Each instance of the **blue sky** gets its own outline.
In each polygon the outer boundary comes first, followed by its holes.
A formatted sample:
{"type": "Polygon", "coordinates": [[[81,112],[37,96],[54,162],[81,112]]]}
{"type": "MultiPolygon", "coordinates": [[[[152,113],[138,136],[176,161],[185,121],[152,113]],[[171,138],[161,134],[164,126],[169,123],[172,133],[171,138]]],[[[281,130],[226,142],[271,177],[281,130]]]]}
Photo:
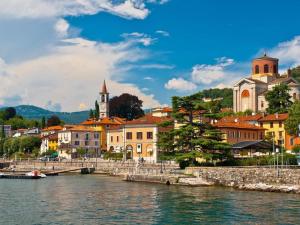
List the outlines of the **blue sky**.
{"type": "Polygon", "coordinates": [[[113,96],[126,92],[138,95],[143,101],[146,108],[169,104],[172,95],[187,95],[206,88],[229,87],[241,78],[249,75],[251,60],[265,51],[270,55],[280,59],[282,73],[289,67],[300,64],[300,19],[298,15],[300,4],[297,0],[276,1],[200,0],[168,0],[122,0],[118,1],[102,0],[73,1],[65,0],[11,0],[10,3],[0,3],[0,29],[4,33],[0,37],[0,74],[1,80],[0,105],[33,104],[53,110],[74,111],[87,109],[92,106],[102,81],[106,79],[109,90],[113,96]]]}

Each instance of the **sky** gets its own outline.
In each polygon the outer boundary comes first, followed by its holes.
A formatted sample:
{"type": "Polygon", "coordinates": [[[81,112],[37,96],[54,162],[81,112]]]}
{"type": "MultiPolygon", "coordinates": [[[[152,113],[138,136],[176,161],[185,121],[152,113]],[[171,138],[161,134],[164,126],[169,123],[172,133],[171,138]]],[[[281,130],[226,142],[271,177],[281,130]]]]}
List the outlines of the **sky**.
{"type": "Polygon", "coordinates": [[[300,0],[261,0],[229,0],[225,1],[215,0],[69,0],[2,0],[0,4],[0,106],[14,106],[22,104],[31,104],[55,111],[78,111],[90,109],[98,97],[104,78],[111,96],[117,96],[123,93],[137,95],[143,102],[144,108],[149,108],[170,105],[171,97],[175,95],[181,96],[191,94],[204,89],[230,87],[241,78],[249,76],[251,60],[265,52],[270,56],[280,58],[280,70],[283,74],[288,68],[300,65],[300,19],[298,15],[300,0]]]}

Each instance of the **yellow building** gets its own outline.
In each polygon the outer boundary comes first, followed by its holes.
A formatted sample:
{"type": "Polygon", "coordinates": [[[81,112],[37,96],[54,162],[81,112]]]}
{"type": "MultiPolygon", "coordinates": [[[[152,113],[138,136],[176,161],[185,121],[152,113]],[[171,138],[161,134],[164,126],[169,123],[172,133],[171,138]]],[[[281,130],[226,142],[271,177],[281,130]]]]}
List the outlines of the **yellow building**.
{"type": "Polygon", "coordinates": [[[52,150],[56,151],[58,147],[58,133],[54,133],[44,136],[41,137],[42,142],[41,145],[41,153],[48,152],[46,151],[52,150]]]}
{"type": "Polygon", "coordinates": [[[288,114],[287,113],[285,114],[274,114],[268,115],[260,119],[259,120],[260,126],[266,129],[265,134],[266,137],[274,137],[275,143],[281,146],[284,146],[286,142],[285,137],[286,137],[284,125],[285,120],[288,118],[288,114]]]}
{"type": "Polygon", "coordinates": [[[157,136],[159,132],[167,131],[170,128],[165,128],[158,126],[158,124],[171,119],[170,118],[160,117],[156,117],[149,115],[143,117],[135,120],[129,121],[119,126],[107,130],[107,151],[124,152],[125,149],[127,152],[131,152],[131,158],[138,162],[139,159],[143,159],[148,162],[156,163],[159,150],[157,144],[157,136]]]}
{"type": "Polygon", "coordinates": [[[107,133],[107,129],[113,128],[120,125],[124,123],[124,119],[116,117],[109,118],[105,117],[98,120],[93,119],[89,119],[81,123],[81,125],[83,125],[87,127],[92,127],[97,131],[101,132],[100,139],[101,147],[101,151],[106,151],[107,149],[107,139],[106,141],[107,133]]]}

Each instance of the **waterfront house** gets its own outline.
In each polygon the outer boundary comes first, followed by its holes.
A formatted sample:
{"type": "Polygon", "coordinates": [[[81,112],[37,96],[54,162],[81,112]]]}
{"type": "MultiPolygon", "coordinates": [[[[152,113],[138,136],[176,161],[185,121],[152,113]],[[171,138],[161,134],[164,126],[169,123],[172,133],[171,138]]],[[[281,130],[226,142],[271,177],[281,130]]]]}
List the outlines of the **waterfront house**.
{"type": "Polygon", "coordinates": [[[57,133],[59,131],[63,129],[63,127],[59,125],[57,126],[52,126],[42,129],[41,133],[41,137],[50,135],[51,134],[57,133]]]}
{"type": "Polygon", "coordinates": [[[56,151],[58,147],[58,133],[53,133],[55,134],[50,134],[46,136],[41,137],[42,142],[41,145],[41,153],[47,152],[47,151],[51,150],[56,151]]]}
{"type": "Polygon", "coordinates": [[[98,156],[101,152],[101,150],[100,145],[101,147],[100,138],[101,132],[97,130],[94,128],[77,125],[79,126],[65,127],[62,130],[58,131],[58,152],[60,157],[64,157],[69,158],[75,157],[78,155],[77,152],[78,149],[83,149],[87,152],[86,153],[92,156],[98,156]]]}
{"type": "Polygon", "coordinates": [[[288,114],[287,113],[283,114],[279,114],[275,113],[277,114],[272,114],[264,116],[263,118],[259,119],[260,127],[267,129],[265,131],[265,136],[273,139],[274,137],[275,144],[280,145],[278,146],[284,147],[285,143],[286,143],[285,138],[286,134],[285,130],[284,125],[285,120],[288,118],[288,114]]]}
{"type": "Polygon", "coordinates": [[[160,127],[159,124],[165,121],[169,121],[171,119],[168,117],[155,117],[149,114],[148,114],[143,117],[127,122],[117,127],[112,128],[107,130],[107,151],[113,151],[124,152],[124,151],[133,153],[130,158],[136,161],[143,159],[148,162],[156,163],[159,150],[157,144],[157,136],[159,132],[163,132],[167,131],[171,128],[160,127]]]}
{"type": "Polygon", "coordinates": [[[213,125],[220,130],[223,134],[224,141],[231,144],[235,144],[241,142],[248,141],[252,141],[263,140],[265,137],[265,128],[243,121],[234,121],[228,122],[220,121],[213,125]]]}
{"type": "Polygon", "coordinates": [[[153,108],[151,111],[152,116],[157,117],[170,117],[172,113],[172,108],[168,107],[156,107],[158,108],[153,108]]]}

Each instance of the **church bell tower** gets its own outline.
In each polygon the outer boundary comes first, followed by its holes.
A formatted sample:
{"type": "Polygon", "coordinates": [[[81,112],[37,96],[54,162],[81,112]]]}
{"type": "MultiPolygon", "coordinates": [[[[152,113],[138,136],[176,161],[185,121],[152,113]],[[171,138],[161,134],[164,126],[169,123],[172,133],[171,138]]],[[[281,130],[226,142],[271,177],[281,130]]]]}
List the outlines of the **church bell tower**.
{"type": "Polygon", "coordinates": [[[101,118],[109,117],[109,93],[108,93],[105,80],[104,81],[102,88],[102,91],[98,94],[100,94],[99,109],[100,109],[99,112],[100,110],[99,115],[101,120],[101,118]]]}

